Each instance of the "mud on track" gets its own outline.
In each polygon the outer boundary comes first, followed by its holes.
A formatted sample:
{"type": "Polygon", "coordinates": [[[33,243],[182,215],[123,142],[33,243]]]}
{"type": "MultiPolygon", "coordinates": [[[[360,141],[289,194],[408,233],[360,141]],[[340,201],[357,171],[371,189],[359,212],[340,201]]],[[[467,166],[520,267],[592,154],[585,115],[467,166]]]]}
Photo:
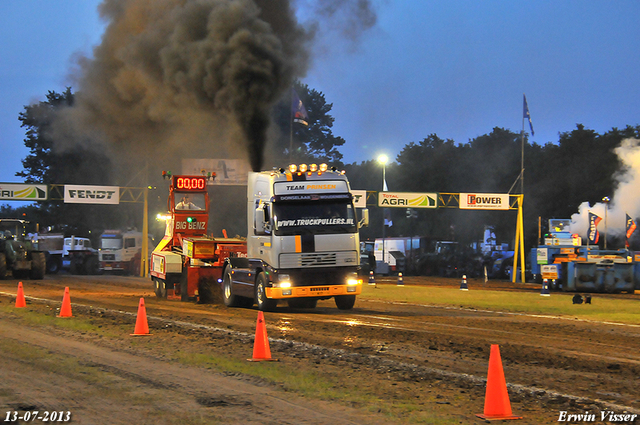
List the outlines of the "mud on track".
{"type": "MultiPolygon", "coordinates": [[[[5,411],[30,408],[73,411],[75,423],[97,423],[90,418],[108,418],[113,423],[209,423],[360,423],[419,422],[432,413],[450,423],[483,422],[474,415],[482,412],[490,344],[499,344],[513,412],[524,417],[520,424],[556,424],[561,409],[576,414],[588,411],[597,415],[604,408],[617,411],[640,411],[640,328],[490,312],[368,301],[361,296],[352,312],[338,311],[332,301],[321,301],[315,310],[292,310],[284,307],[265,315],[272,355],[281,361],[275,366],[315,374],[319,380],[329,379],[334,389],[360,395],[350,399],[327,395],[324,401],[300,397],[287,383],[254,378],[244,373],[223,373],[184,361],[202,352],[243,361],[251,357],[257,314],[255,309],[228,309],[219,305],[200,305],[155,299],[147,279],[108,276],[86,277],[60,275],[40,281],[24,281],[29,310],[54,317],[66,285],[70,288],[74,318],[87,321],[101,332],[63,329],[29,322],[11,312],[18,281],[0,281],[0,350],[6,360],[0,370],[0,403],[5,411]],[[132,337],[139,298],[144,296],[152,337],[132,337]],[[25,359],[24,352],[36,353],[25,359]]],[[[457,286],[457,280],[405,278],[405,284],[457,286]]],[[[528,286],[492,281],[486,289],[511,290],[533,290],[528,286]]]]}

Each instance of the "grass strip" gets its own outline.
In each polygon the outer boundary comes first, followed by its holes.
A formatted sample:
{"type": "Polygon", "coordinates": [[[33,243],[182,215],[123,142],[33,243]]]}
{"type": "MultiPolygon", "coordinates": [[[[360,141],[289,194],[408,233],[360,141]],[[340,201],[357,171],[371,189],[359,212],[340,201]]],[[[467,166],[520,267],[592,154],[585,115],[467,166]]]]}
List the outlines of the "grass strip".
{"type": "Polygon", "coordinates": [[[394,285],[380,285],[376,287],[365,285],[359,298],[364,299],[394,302],[403,302],[415,304],[497,311],[528,314],[576,318],[586,320],[640,325],[640,302],[636,299],[612,298],[601,297],[597,294],[592,294],[591,304],[572,304],[573,293],[562,293],[554,292],[548,297],[542,296],[537,292],[514,292],[508,291],[474,290],[473,286],[469,284],[469,291],[462,291],[458,289],[437,287],[408,285],[401,287],[394,285]]]}

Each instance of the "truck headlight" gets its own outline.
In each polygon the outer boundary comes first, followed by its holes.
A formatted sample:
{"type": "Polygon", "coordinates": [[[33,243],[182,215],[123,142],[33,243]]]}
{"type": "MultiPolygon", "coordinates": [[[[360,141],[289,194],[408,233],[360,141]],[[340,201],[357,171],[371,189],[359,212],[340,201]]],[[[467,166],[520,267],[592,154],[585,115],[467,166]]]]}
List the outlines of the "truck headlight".
{"type": "Polygon", "coordinates": [[[278,277],[278,282],[274,283],[273,286],[277,288],[290,288],[292,285],[291,281],[290,276],[289,274],[279,274],[278,277]]]}
{"type": "Polygon", "coordinates": [[[352,273],[347,276],[347,285],[350,286],[355,286],[362,283],[362,279],[358,279],[358,277],[357,273],[352,273]]]}

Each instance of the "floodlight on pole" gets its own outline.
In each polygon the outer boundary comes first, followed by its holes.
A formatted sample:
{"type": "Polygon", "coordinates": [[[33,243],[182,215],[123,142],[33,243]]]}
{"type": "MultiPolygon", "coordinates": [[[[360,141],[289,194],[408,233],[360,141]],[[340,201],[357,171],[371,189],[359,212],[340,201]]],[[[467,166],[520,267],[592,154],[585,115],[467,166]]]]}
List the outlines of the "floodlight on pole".
{"type": "MultiPolygon", "coordinates": [[[[382,165],[383,171],[383,176],[382,191],[385,192],[388,190],[386,183],[386,163],[388,162],[388,158],[385,154],[378,155],[377,161],[382,165]]],[[[383,209],[383,215],[382,238],[382,261],[383,265],[386,263],[385,258],[385,239],[386,227],[384,213],[383,209]]]]}
{"type": "Polygon", "coordinates": [[[386,178],[386,164],[388,161],[388,157],[383,154],[378,156],[377,161],[382,165],[383,169],[383,183],[382,187],[383,187],[382,191],[387,191],[386,178]]]}
{"type": "Polygon", "coordinates": [[[604,244],[604,248],[606,251],[607,247],[607,215],[608,205],[610,201],[610,198],[605,196],[602,200],[602,201],[605,205],[604,218],[605,227],[604,244]]]}

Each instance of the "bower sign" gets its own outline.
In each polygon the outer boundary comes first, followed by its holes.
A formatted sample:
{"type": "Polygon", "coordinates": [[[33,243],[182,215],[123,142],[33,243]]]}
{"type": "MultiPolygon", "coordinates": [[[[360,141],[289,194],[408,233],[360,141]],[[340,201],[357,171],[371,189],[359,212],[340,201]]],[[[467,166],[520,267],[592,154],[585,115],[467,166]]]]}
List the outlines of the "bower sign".
{"type": "Polygon", "coordinates": [[[459,209],[473,209],[496,210],[509,210],[509,194],[495,194],[473,193],[460,193],[459,209]]]}

